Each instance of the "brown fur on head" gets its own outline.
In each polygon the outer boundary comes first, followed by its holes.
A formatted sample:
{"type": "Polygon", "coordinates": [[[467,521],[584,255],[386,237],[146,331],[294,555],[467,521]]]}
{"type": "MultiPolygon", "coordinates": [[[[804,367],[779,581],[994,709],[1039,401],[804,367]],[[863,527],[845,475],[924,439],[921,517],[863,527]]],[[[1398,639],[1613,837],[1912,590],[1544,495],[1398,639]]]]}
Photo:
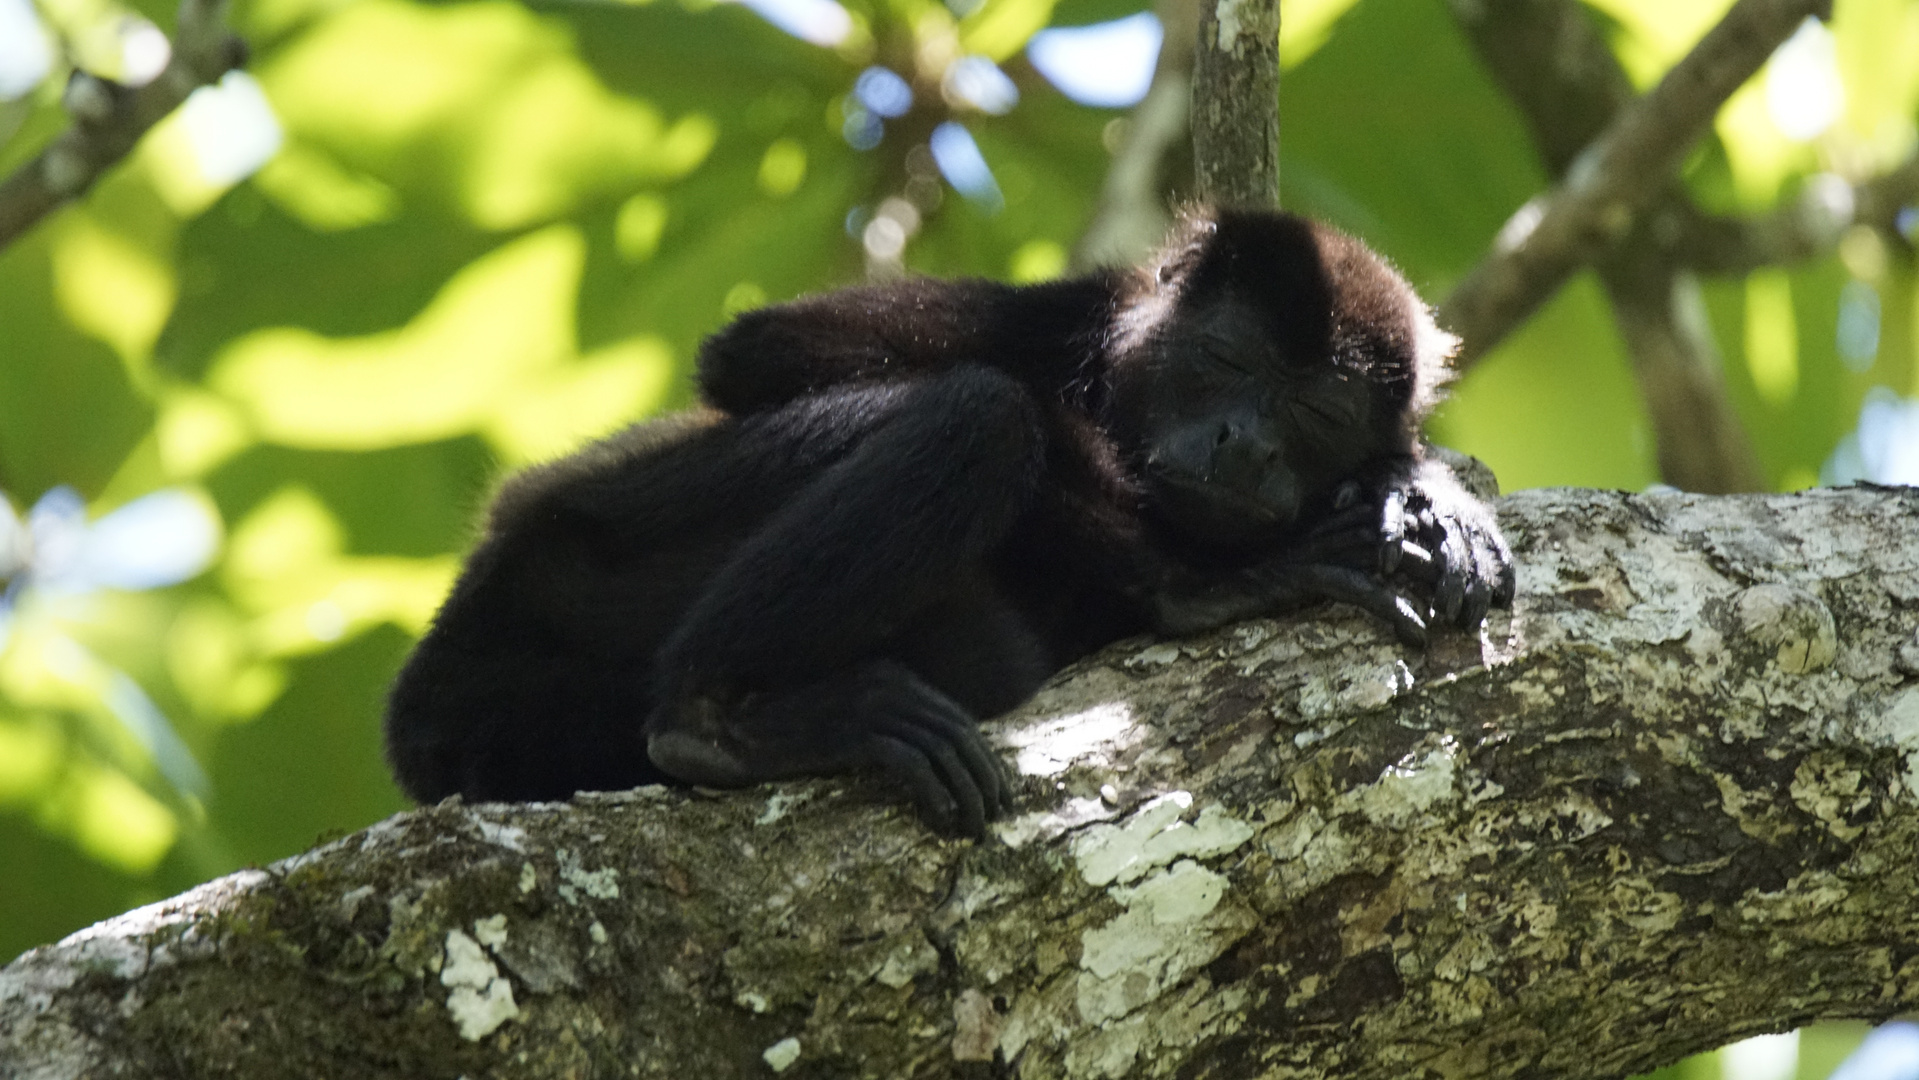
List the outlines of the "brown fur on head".
{"type": "Polygon", "coordinates": [[[1187,306],[1223,292],[1244,301],[1270,321],[1270,333],[1283,349],[1303,359],[1322,356],[1361,375],[1385,395],[1384,404],[1403,416],[1412,435],[1441,399],[1452,377],[1450,363],[1459,339],[1436,326],[1431,309],[1392,266],[1361,241],[1329,225],[1284,212],[1195,206],[1182,211],[1166,242],[1135,272],[1132,293],[1118,323],[1122,350],[1137,345],[1178,306],[1187,306]]]}

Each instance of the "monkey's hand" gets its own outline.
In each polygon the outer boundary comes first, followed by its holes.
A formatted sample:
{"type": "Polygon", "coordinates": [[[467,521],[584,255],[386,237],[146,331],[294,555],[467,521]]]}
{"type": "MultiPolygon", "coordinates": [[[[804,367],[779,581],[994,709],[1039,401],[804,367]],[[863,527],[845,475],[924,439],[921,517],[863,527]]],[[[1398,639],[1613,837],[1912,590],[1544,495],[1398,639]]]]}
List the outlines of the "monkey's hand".
{"type": "Polygon", "coordinates": [[[1479,627],[1491,607],[1511,608],[1515,590],[1515,567],[1511,552],[1488,505],[1466,490],[1443,463],[1429,461],[1420,463],[1409,477],[1388,487],[1380,501],[1380,572],[1392,579],[1410,581],[1426,594],[1432,620],[1466,629],[1479,627]]]}
{"type": "Polygon", "coordinates": [[[716,787],[739,787],[775,780],[863,771],[879,771],[908,789],[922,819],[937,832],[983,837],[986,823],[1010,811],[1014,788],[1002,763],[986,744],[972,716],[952,700],[898,663],[877,660],[798,689],[736,695],[672,693],[646,725],[648,755],[659,768],[683,782],[716,787]]]}
{"type": "Polygon", "coordinates": [[[1282,612],[1324,601],[1344,602],[1365,610],[1390,626],[1403,643],[1421,647],[1426,641],[1430,607],[1407,583],[1378,573],[1381,543],[1379,506],[1363,502],[1358,484],[1341,490],[1333,511],[1281,552],[1245,568],[1224,572],[1202,573],[1179,567],[1167,567],[1151,597],[1150,613],[1156,631],[1174,636],[1202,632],[1237,620],[1282,612]]]}

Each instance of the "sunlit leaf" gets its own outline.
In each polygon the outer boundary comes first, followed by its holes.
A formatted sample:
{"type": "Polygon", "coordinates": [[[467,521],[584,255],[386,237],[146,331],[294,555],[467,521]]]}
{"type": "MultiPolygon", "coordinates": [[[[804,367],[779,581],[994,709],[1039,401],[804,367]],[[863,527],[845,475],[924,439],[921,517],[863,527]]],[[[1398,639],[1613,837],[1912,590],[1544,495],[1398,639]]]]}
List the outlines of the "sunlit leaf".
{"type": "Polygon", "coordinates": [[[344,535],[334,514],[311,491],[289,484],[236,524],[223,570],[231,593],[257,616],[248,631],[251,654],[267,658],[317,651],[382,622],[394,622],[414,635],[423,631],[451,585],[459,563],[453,556],[420,559],[343,555],[344,535]]]}
{"type": "Polygon", "coordinates": [[[35,606],[42,602],[29,597],[33,604],[24,605],[5,650],[0,651],[0,694],[15,706],[56,713],[75,714],[97,710],[101,706],[99,681],[94,678],[96,670],[90,657],[48,619],[39,618],[35,606]]]}
{"type": "Polygon", "coordinates": [[[0,804],[16,805],[40,797],[54,780],[64,756],[66,743],[57,723],[47,715],[30,713],[22,715],[0,714],[0,804]]]}
{"type": "Polygon", "coordinates": [[[1799,384],[1799,345],[1790,278],[1783,270],[1762,270],[1749,275],[1746,284],[1746,312],[1744,349],[1751,378],[1761,397],[1774,407],[1784,407],[1792,401],[1799,384]]]}
{"type": "Polygon", "coordinates": [[[261,191],[310,228],[319,231],[349,230],[389,219],[399,211],[399,198],[390,186],[365,173],[350,170],[317,146],[296,143],[287,146],[257,174],[256,181],[261,191]]]}
{"type": "Polygon", "coordinates": [[[155,429],[162,465],[172,479],[196,478],[231,457],[252,442],[252,435],[244,418],[233,404],[218,396],[194,389],[181,388],[164,396],[155,429]]]}
{"type": "Polygon", "coordinates": [[[177,292],[175,270],[148,250],[99,225],[90,215],[70,214],[59,222],[52,252],[55,294],[61,309],[74,326],[114,348],[136,381],[143,380],[150,351],[173,307],[177,292]]]}
{"type": "Polygon", "coordinates": [[[1017,283],[1028,283],[1048,280],[1058,277],[1065,271],[1067,264],[1067,252],[1063,245],[1049,240],[1037,239],[1022,245],[1014,254],[1008,268],[1007,279],[1017,283]]]}
{"type": "Polygon", "coordinates": [[[518,5],[497,0],[431,9],[391,0],[364,0],[327,19],[261,67],[259,77],[292,135],[388,182],[415,185],[452,196],[481,227],[507,230],[566,212],[591,194],[684,175],[705,160],[717,132],[712,120],[695,114],[670,120],[644,101],[613,94],[578,60],[564,31],[518,5]]]}
{"type": "Polygon", "coordinates": [[[126,674],[98,657],[60,627],[48,603],[31,604],[15,631],[9,648],[0,653],[0,693],[18,705],[61,712],[86,721],[96,750],[107,752],[116,768],[144,773],[156,768],[179,793],[203,798],[208,788],[207,777],[168,719],[126,674]]]}
{"type": "MultiPolygon", "coordinates": [[[[0,252],[0,384],[0,462],[4,462],[7,487],[24,499],[61,483],[91,491],[99,490],[145,433],[151,411],[116,351],[69,322],[58,296],[53,252],[64,237],[65,221],[52,221],[0,252]]],[[[76,297],[76,306],[92,310],[92,300],[76,297]]]]}
{"type": "Polygon", "coordinates": [[[777,198],[792,194],[804,180],[806,171],[806,153],[802,144],[792,138],[781,138],[770,144],[761,162],[758,178],[760,189],[768,195],[777,198]]]}
{"type": "Polygon", "coordinates": [[[653,194],[642,193],[633,196],[621,205],[615,225],[615,243],[622,257],[629,262],[642,262],[651,257],[657,249],[667,221],[667,207],[665,201],[653,194]]]}
{"type": "Polygon", "coordinates": [[[1890,167],[1911,153],[1919,137],[1914,111],[1919,108],[1919,65],[1911,61],[1919,52],[1919,5],[1905,0],[1852,0],[1835,6],[1832,23],[1838,70],[1847,90],[1842,125],[1852,140],[1868,149],[1873,167],[1890,167]]]}
{"type": "Polygon", "coordinates": [[[960,39],[966,52],[980,54],[996,61],[1004,60],[1020,50],[1033,35],[1047,25],[1052,15],[1055,0],[987,0],[959,24],[960,39]]]}
{"type": "Polygon", "coordinates": [[[250,607],[263,608],[279,603],[286,587],[285,583],[307,575],[339,556],[344,546],[344,533],[332,512],[307,488],[290,484],[259,505],[233,528],[222,571],[231,592],[250,607]]]}
{"type": "Polygon", "coordinates": [[[1340,19],[1353,7],[1357,0],[1286,0],[1281,21],[1279,44],[1281,64],[1287,68],[1306,60],[1323,45],[1340,19]]]}
{"type": "Polygon", "coordinates": [[[576,229],[557,226],[507,244],[461,271],[414,321],[400,330],[356,339],[333,340],[293,327],[259,331],[234,343],[215,363],[208,383],[242,407],[262,437],[298,447],[367,448],[446,437],[473,429],[488,420],[508,394],[530,376],[571,358],[573,311],[584,249],[576,229]]]}
{"type": "Polygon", "coordinates": [[[285,690],[286,674],[280,665],[260,661],[244,622],[228,604],[206,598],[184,607],[165,636],[167,669],[174,683],[201,714],[222,719],[250,719],[285,690]]]}
{"type": "Polygon", "coordinates": [[[1586,0],[1587,4],[1610,17],[1624,34],[1612,43],[1622,63],[1635,83],[1642,88],[1649,87],[1697,42],[1726,12],[1733,0],[1586,0]]]}
{"type": "Polygon", "coordinates": [[[269,657],[293,656],[323,650],[379,624],[392,622],[415,637],[423,632],[450,589],[460,565],[455,556],[430,559],[366,557],[344,559],[318,567],[313,574],[278,582],[281,604],[265,610],[251,628],[252,640],[261,655],[269,657]]]}
{"type": "Polygon", "coordinates": [[[659,409],[674,371],[672,353],[657,337],[632,339],[589,354],[578,364],[556,371],[545,379],[529,382],[524,389],[505,401],[485,431],[506,464],[519,465],[557,457],[659,409]]]}
{"type": "Polygon", "coordinates": [[[178,835],[178,823],[173,813],[121,773],[89,762],[75,763],[61,789],[41,812],[58,830],[69,833],[90,856],[131,874],[146,873],[164,856],[178,835]]]}

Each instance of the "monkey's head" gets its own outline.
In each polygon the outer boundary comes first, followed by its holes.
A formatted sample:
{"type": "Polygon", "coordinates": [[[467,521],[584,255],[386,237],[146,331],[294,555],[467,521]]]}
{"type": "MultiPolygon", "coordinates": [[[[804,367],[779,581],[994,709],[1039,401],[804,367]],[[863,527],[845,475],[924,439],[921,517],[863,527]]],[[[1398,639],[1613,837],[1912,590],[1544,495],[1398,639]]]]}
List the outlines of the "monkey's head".
{"type": "Polygon", "coordinates": [[[1329,509],[1335,490],[1348,480],[1367,481],[1413,453],[1419,424],[1438,398],[1456,339],[1436,328],[1428,308],[1397,273],[1358,239],[1306,219],[1273,211],[1196,211],[1185,215],[1167,244],[1141,269],[1116,323],[1108,418],[1113,433],[1144,480],[1148,507],[1160,520],[1199,545],[1229,551],[1267,544],[1329,509]]]}

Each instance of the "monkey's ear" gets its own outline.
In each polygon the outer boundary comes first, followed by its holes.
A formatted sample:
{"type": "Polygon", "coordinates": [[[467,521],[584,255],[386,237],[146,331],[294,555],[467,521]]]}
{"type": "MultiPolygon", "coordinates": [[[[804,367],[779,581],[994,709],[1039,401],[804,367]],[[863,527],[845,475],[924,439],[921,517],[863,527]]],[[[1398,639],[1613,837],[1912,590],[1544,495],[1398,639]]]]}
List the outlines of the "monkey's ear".
{"type": "Polygon", "coordinates": [[[1155,276],[1157,284],[1162,287],[1190,280],[1206,255],[1206,235],[1189,235],[1179,238],[1182,242],[1168,244],[1159,254],[1155,262],[1155,276]]]}
{"type": "Polygon", "coordinates": [[[1422,420],[1434,409],[1458,374],[1452,361],[1462,343],[1459,337],[1439,327],[1434,319],[1432,310],[1415,298],[1414,328],[1413,393],[1408,412],[1417,420],[1422,420]]]}
{"type": "Polygon", "coordinates": [[[1153,268],[1155,284],[1162,287],[1192,277],[1218,230],[1218,222],[1211,208],[1202,204],[1184,207],[1177,213],[1174,224],[1165,241],[1148,263],[1153,268]]]}

